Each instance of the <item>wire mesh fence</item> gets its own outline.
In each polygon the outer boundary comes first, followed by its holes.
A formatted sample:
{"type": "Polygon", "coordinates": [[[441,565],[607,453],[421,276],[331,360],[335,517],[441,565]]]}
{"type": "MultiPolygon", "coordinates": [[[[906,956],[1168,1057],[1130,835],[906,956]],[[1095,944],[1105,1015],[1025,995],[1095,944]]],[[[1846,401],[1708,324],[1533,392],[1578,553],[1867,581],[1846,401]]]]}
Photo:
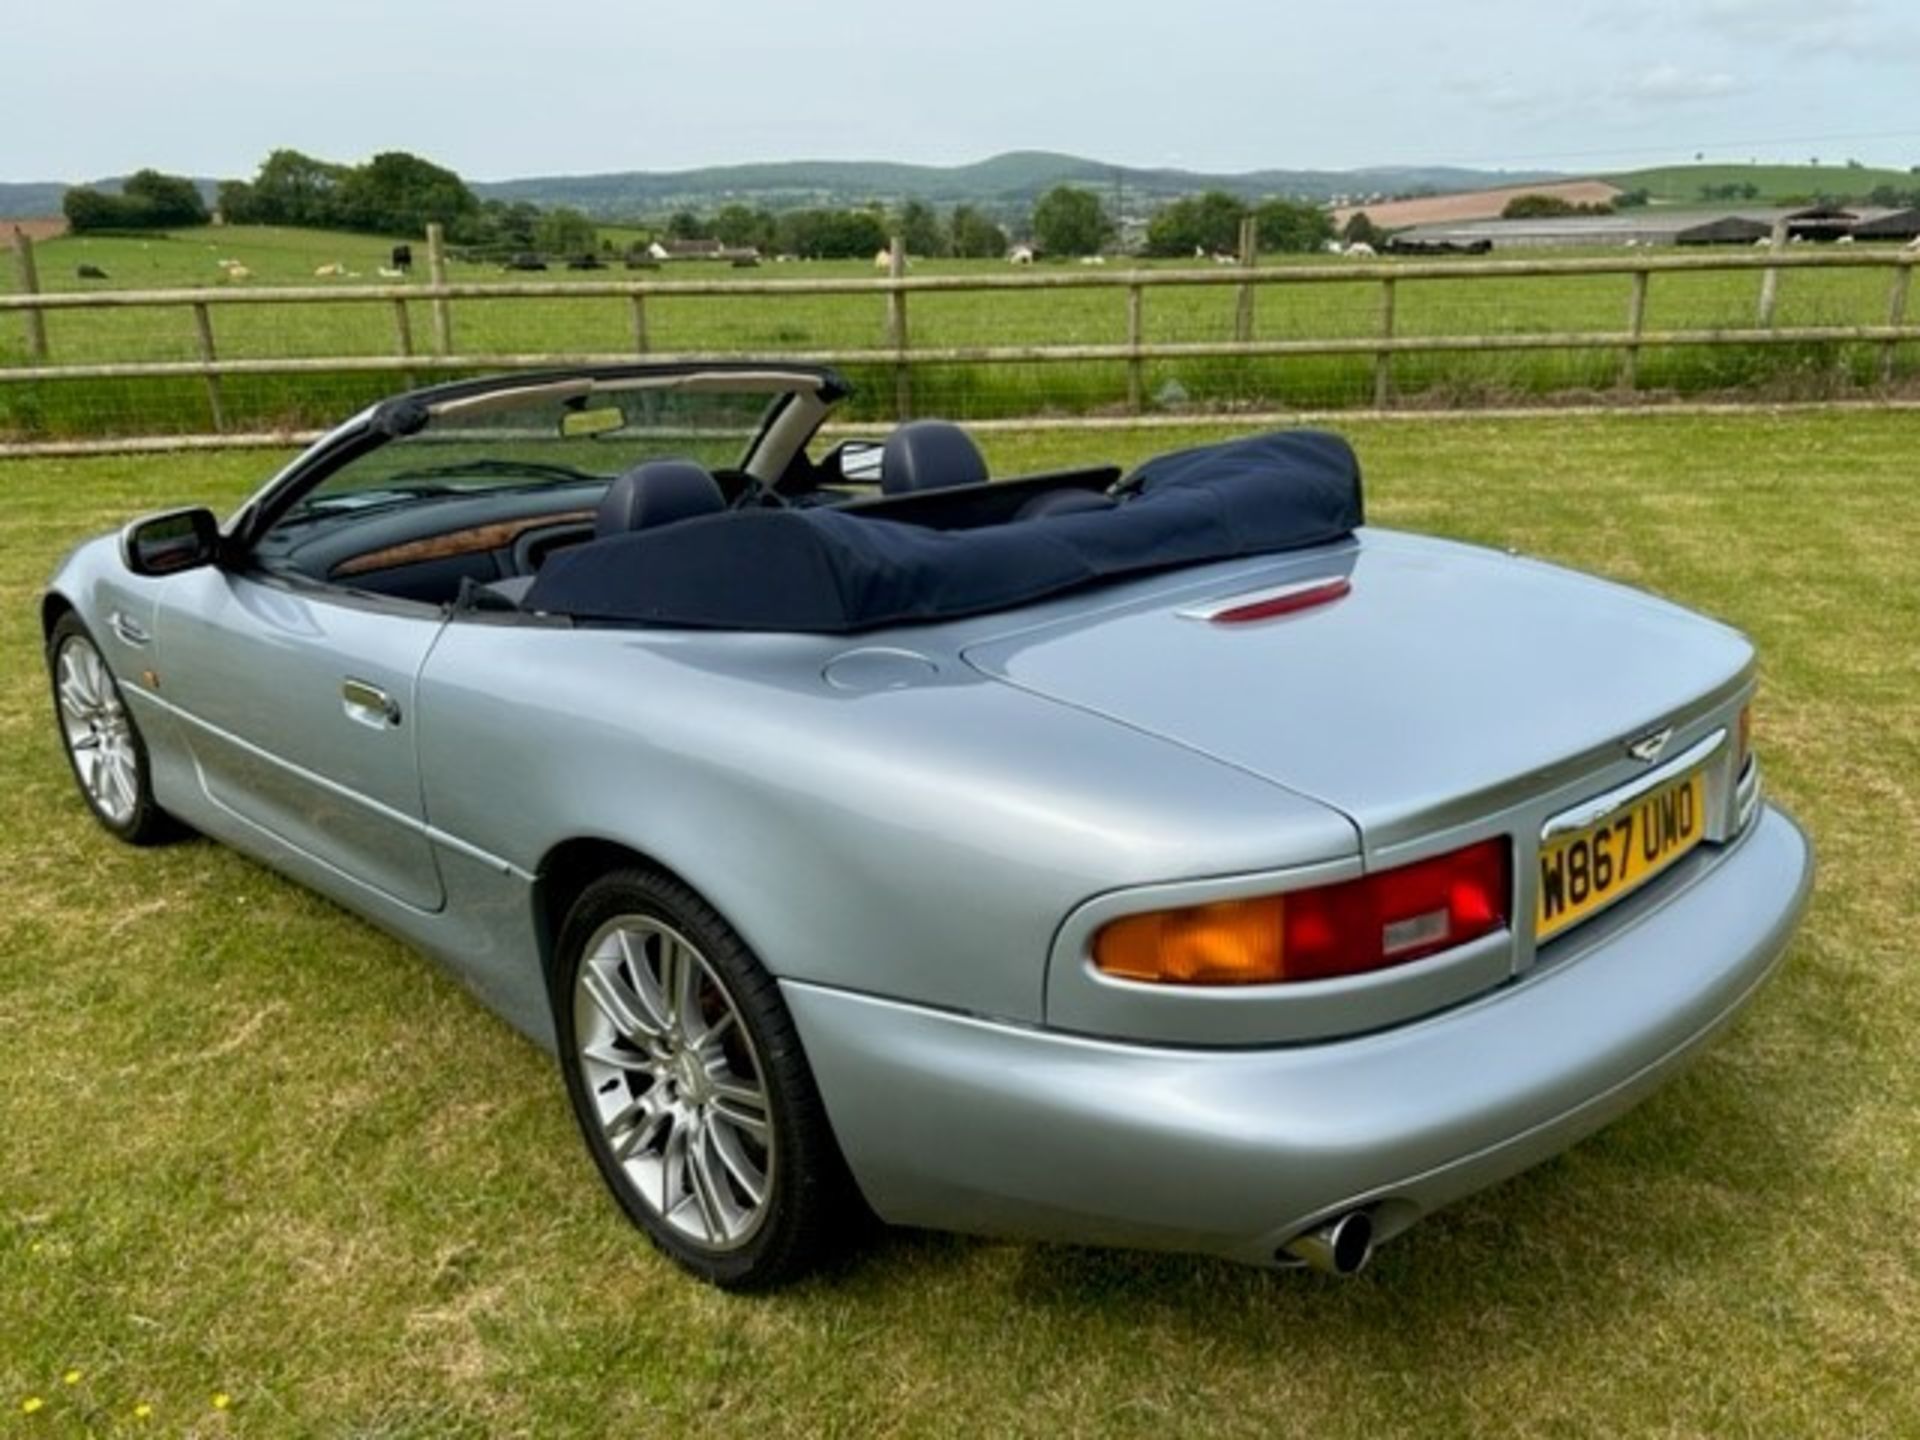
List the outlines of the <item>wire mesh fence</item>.
{"type": "Polygon", "coordinates": [[[528,280],[476,262],[444,261],[445,284],[383,269],[381,240],[238,229],[193,238],[76,237],[40,246],[38,291],[28,294],[17,267],[0,297],[0,442],[309,431],[405,386],[482,371],[643,357],[793,356],[838,362],[856,384],[856,419],[935,413],[961,419],[1146,416],[1718,396],[1771,400],[1887,394],[1920,376],[1920,330],[1906,310],[1914,252],[1857,248],[1757,253],[1622,252],[1526,259],[1274,259],[1249,267],[1047,265],[1014,271],[1001,262],[916,262],[893,273],[859,261],[735,267],[689,264],[661,272],[555,272],[528,280]]]}

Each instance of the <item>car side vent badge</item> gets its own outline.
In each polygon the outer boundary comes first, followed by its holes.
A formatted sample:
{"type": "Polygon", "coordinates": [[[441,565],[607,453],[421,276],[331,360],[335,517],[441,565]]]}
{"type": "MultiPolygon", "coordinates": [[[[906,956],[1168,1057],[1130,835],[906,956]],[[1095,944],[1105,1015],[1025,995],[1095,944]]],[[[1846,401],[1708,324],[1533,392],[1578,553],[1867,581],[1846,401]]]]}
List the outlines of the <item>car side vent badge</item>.
{"type": "Polygon", "coordinates": [[[1180,609],[1176,613],[1180,618],[1204,621],[1215,624],[1240,624],[1275,618],[1333,602],[1351,593],[1352,585],[1347,577],[1341,576],[1294,583],[1238,594],[1180,609]]]}

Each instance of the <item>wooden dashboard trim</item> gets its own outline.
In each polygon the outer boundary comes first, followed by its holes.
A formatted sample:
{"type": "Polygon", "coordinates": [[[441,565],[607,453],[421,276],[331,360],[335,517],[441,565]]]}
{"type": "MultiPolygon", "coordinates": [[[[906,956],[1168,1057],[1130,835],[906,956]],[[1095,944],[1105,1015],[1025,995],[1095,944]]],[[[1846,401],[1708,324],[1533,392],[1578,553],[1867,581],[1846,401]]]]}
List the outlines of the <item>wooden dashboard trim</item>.
{"type": "Polygon", "coordinates": [[[491,551],[513,544],[524,533],[549,526],[591,520],[595,512],[591,508],[496,522],[397,544],[349,558],[331,568],[330,578],[351,577],[420,562],[491,551]]]}

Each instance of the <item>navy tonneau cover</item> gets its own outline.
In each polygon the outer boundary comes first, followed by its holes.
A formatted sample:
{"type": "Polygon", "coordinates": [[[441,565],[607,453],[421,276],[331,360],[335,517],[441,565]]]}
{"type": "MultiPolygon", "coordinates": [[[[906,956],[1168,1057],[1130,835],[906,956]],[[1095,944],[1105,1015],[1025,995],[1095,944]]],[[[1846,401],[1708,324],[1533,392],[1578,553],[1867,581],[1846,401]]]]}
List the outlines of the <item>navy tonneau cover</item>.
{"type": "Polygon", "coordinates": [[[1121,487],[1121,502],[1109,508],[947,531],[829,507],[734,511],[608,537],[557,552],[547,559],[522,604],[526,609],[585,620],[778,632],[849,633],[892,625],[929,622],[1009,608],[1105,580],[1163,569],[1315,546],[1343,537],[1363,522],[1359,463],[1343,438],[1322,432],[1287,431],[1170,453],[1143,464],[1121,487]]]}

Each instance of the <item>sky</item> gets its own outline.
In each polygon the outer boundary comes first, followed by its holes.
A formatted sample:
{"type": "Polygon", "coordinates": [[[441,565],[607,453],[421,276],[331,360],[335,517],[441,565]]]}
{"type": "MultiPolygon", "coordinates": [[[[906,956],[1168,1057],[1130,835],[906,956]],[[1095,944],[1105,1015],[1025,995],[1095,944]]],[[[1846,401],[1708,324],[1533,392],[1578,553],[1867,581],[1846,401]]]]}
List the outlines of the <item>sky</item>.
{"type": "Polygon", "coordinates": [[[959,164],[1011,149],[1057,149],[1122,164],[1216,171],[1421,164],[1598,171],[1705,158],[1920,164],[1920,5],[1908,0],[1280,0],[1045,3],[1041,0],[834,0],[824,5],[745,0],[608,0],[577,6],[533,0],[64,0],[11,6],[0,70],[0,179],[80,181],[144,167],[220,177],[250,175],[267,151],[284,145],[343,162],[388,149],[413,150],[477,180],[816,157],[959,164]]]}

